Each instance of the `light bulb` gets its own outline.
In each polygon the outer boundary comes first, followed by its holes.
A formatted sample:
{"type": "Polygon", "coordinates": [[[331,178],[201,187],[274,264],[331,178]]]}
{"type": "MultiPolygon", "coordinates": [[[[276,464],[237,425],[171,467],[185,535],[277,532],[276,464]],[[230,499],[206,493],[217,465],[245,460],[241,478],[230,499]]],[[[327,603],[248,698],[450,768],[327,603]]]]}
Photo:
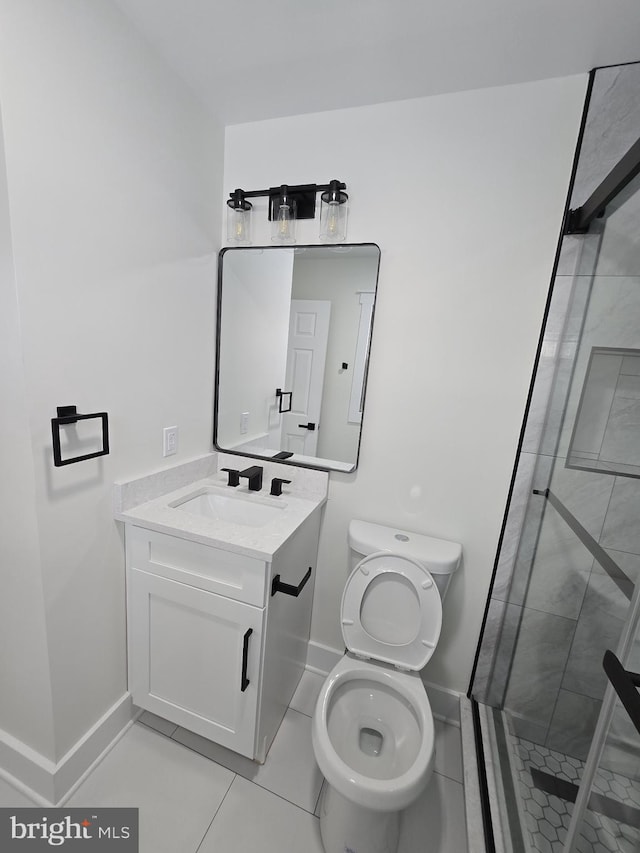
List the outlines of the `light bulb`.
{"type": "Polygon", "coordinates": [[[332,180],[327,191],[323,192],[321,197],[320,228],[319,236],[321,241],[333,243],[338,243],[344,240],[346,235],[347,202],[349,197],[342,191],[340,181],[332,180]]]}
{"type": "Polygon", "coordinates": [[[281,238],[286,239],[290,237],[290,208],[286,205],[281,205],[278,214],[278,233],[281,238]]]}
{"type": "Polygon", "coordinates": [[[234,230],[234,234],[235,240],[239,242],[243,240],[245,235],[245,226],[243,212],[235,216],[234,230]]]}
{"type": "Polygon", "coordinates": [[[235,244],[246,245],[250,243],[251,238],[250,234],[251,212],[252,205],[245,200],[243,191],[239,189],[232,194],[230,199],[227,203],[228,207],[227,214],[227,239],[229,243],[235,244]]]}
{"type": "Polygon", "coordinates": [[[334,239],[339,235],[340,221],[340,207],[339,202],[331,201],[328,206],[328,211],[326,225],[326,234],[329,239],[334,239]]]}
{"type": "Polygon", "coordinates": [[[287,203],[280,203],[277,212],[275,220],[273,224],[272,238],[272,242],[281,243],[295,243],[295,212],[293,207],[287,203]]]}

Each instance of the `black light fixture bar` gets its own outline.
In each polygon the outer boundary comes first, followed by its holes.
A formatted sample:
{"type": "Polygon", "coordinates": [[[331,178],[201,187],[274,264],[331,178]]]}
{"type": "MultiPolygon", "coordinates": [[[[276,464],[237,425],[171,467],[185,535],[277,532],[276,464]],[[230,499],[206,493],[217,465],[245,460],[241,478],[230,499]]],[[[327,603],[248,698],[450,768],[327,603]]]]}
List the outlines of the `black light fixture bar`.
{"type": "MultiPolygon", "coordinates": [[[[269,220],[273,220],[277,211],[279,201],[284,187],[290,199],[296,202],[296,219],[311,219],[315,218],[317,192],[326,192],[332,188],[332,184],[303,184],[301,185],[283,185],[262,190],[245,191],[238,189],[228,195],[231,201],[237,193],[241,193],[243,198],[269,197],[269,207],[268,216],[269,220]]],[[[339,190],[346,190],[346,183],[339,182],[339,190]]]]}
{"type": "Polygon", "coordinates": [[[569,211],[565,228],[565,234],[587,233],[592,220],[604,215],[606,207],[640,172],[640,139],[638,139],[610,172],[582,206],[569,211]]]}

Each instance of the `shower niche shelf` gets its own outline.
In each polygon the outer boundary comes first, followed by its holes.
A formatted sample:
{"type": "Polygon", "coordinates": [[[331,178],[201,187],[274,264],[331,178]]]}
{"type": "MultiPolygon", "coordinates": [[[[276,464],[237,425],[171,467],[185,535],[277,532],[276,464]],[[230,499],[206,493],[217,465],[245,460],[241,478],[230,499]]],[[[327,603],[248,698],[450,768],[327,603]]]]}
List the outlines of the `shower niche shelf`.
{"type": "Polygon", "coordinates": [[[621,476],[640,478],[640,350],[603,347],[593,347],[590,354],[566,461],[567,467],[621,476]]]}

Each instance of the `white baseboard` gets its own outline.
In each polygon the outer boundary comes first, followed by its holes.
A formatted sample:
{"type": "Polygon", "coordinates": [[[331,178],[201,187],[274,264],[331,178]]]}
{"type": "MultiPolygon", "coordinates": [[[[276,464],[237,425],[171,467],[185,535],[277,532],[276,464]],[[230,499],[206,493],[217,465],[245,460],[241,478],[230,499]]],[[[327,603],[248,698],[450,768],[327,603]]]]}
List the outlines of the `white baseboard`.
{"type": "Polygon", "coordinates": [[[434,717],[456,726],[460,727],[460,705],[461,693],[423,680],[434,717]]]}
{"type": "Polygon", "coordinates": [[[310,641],[308,645],[306,668],[315,673],[326,677],[344,654],[344,650],[339,650],[316,642],[310,641]]]}
{"type": "Polygon", "coordinates": [[[0,776],[39,806],[59,805],[70,796],[72,792],[120,738],[133,722],[134,712],[130,694],[127,692],[104,714],[59,762],[54,763],[6,732],[0,730],[0,776]]]}
{"type": "MultiPolygon", "coordinates": [[[[460,693],[423,680],[434,717],[457,726],[460,726],[460,693]]],[[[309,641],[306,668],[315,673],[326,676],[337,663],[344,653],[344,650],[340,650],[315,642],[309,641]]]]}
{"type": "Polygon", "coordinates": [[[54,796],[54,780],[56,764],[3,730],[0,730],[0,777],[9,783],[39,806],[52,805],[54,796]]]}
{"type": "Polygon", "coordinates": [[[134,710],[130,693],[127,691],[91,728],[57,764],[55,776],[55,802],[58,803],[70,795],[70,793],[124,733],[132,722],[134,717],[134,710]]]}

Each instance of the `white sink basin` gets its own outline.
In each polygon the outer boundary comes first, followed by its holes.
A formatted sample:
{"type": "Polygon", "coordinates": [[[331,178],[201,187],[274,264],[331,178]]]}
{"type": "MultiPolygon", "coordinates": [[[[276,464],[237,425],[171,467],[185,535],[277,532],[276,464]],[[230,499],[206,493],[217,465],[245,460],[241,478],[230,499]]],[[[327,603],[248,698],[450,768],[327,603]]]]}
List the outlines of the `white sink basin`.
{"type": "Polygon", "coordinates": [[[213,520],[233,523],[251,527],[261,527],[278,517],[287,504],[272,502],[267,499],[223,490],[213,487],[207,487],[170,504],[170,506],[203,517],[213,520]]]}

